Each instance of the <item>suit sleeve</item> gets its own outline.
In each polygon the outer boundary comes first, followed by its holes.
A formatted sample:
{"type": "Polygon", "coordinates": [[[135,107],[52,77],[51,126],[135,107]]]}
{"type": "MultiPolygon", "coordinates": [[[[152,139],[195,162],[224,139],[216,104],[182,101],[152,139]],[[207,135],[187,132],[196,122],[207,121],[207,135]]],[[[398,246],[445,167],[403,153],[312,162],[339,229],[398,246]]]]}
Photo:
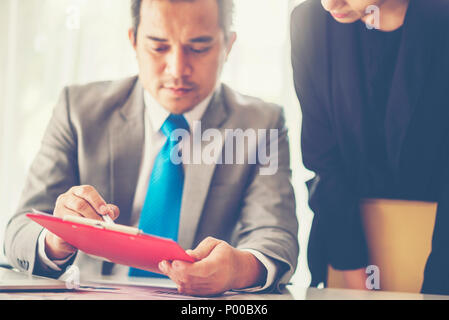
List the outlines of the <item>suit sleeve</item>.
{"type": "Polygon", "coordinates": [[[79,183],[79,177],[77,169],[76,141],[73,128],[70,123],[68,88],[61,95],[58,103],[54,110],[52,117],[44,135],[40,149],[30,168],[17,211],[10,220],[7,226],[5,235],[4,250],[10,264],[20,270],[39,275],[51,277],[59,277],[63,271],[57,272],[48,267],[39,259],[38,248],[38,240],[43,228],[26,217],[26,213],[30,212],[33,208],[43,212],[52,213],[58,196],[79,183]]]}
{"type": "Polygon", "coordinates": [[[322,249],[317,254],[326,256],[324,261],[339,270],[352,270],[366,266],[368,262],[366,243],[361,221],[359,207],[360,197],[355,189],[355,184],[351,179],[348,170],[343,161],[337,139],[337,135],[332,125],[329,112],[326,108],[323,97],[328,93],[321,86],[326,79],[317,79],[318,65],[326,62],[319,60],[332,52],[316,52],[323,48],[316,46],[316,30],[325,26],[318,26],[314,17],[296,8],[292,15],[291,24],[292,60],[295,88],[302,110],[302,123],[301,144],[304,166],[315,173],[314,179],[308,182],[310,208],[314,213],[314,224],[316,224],[315,236],[321,239],[322,249]]]}
{"type": "MultiPolygon", "coordinates": [[[[440,173],[443,181],[438,199],[438,205],[436,215],[435,225],[432,238],[432,249],[427,262],[424,273],[424,279],[421,292],[427,294],[436,294],[449,295],[449,250],[448,252],[449,243],[449,166],[447,165],[448,157],[447,155],[443,161],[446,165],[440,173]]],[[[439,12],[444,13],[446,17],[442,20],[445,24],[447,29],[449,29],[449,18],[449,3],[445,3],[446,10],[439,10],[439,12]]],[[[438,66],[449,73],[449,62],[446,58],[443,63],[438,66]]],[[[449,40],[446,40],[445,45],[442,52],[446,52],[446,57],[449,52],[449,40]]],[[[447,81],[445,86],[447,90],[443,92],[449,91],[449,84],[447,81]]],[[[449,102],[445,101],[448,108],[449,102]]],[[[449,134],[446,134],[446,142],[449,134]]]]}
{"type": "Polygon", "coordinates": [[[276,133],[264,142],[259,144],[259,148],[266,147],[265,154],[270,156],[266,164],[258,163],[254,168],[253,174],[246,189],[239,221],[237,249],[252,249],[258,251],[273,261],[276,266],[276,275],[272,285],[268,290],[276,290],[288,282],[296,269],[299,251],[298,238],[298,223],[296,215],[296,209],[294,192],[291,182],[290,158],[288,137],[283,114],[280,108],[276,108],[277,116],[273,117],[273,122],[269,128],[274,129],[276,133]]]}
{"type": "Polygon", "coordinates": [[[449,234],[448,230],[449,224],[449,167],[445,169],[444,177],[445,184],[444,182],[439,198],[434,230],[432,240],[432,250],[427,261],[424,273],[424,279],[421,293],[428,294],[436,294],[449,295],[449,258],[448,254],[449,234]]]}

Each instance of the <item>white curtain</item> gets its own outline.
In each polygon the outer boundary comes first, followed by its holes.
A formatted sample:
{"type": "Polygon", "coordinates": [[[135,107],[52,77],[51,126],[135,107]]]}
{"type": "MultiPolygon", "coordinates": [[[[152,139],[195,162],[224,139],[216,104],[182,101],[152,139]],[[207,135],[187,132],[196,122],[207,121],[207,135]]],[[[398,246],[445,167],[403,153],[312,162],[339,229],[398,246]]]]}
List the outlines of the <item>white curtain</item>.
{"type": "Polygon", "coordinates": [[[0,69],[0,229],[0,243],[2,244],[5,224],[16,209],[28,168],[40,146],[41,139],[61,90],[66,85],[93,81],[119,78],[136,73],[137,68],[132,50],[127,42],[127,30],[130,24],[129,2],[122,0],[1,0],[0,5],[0,69]]]}
{"type": "MultiPolygon", "coordinates": [[[[118,79],[138,73],[135,57],[127,38],[127,32],[130,22],[130,0],[1,0],[0,5],[0,199],[0,245],[3,241],[4,227],[16,208],[28,168],[39,148],[41,139],[58,96],[65,85],[102,80],[118,79]]],[[[306,244],[312,216],[307,206],[307,192],[303,181],[311,175],[302,167],[300,149],[300,109],[293,88],[290,58],[289,23],[291,8],[302,0],[235,0],[236,8],[235,23],[238,39],[223,74],[223,81],[240,92],[260,97],[267,101],[274,102],[284,106],[290,133],[292,163],[300,224],[300,235],[301,253],[298,270],[293,279],[296,283],[307,285],[309,278],[306,261],[306,244]]],[[[6,262],[1,252],[0,262],[6,262]]]]}

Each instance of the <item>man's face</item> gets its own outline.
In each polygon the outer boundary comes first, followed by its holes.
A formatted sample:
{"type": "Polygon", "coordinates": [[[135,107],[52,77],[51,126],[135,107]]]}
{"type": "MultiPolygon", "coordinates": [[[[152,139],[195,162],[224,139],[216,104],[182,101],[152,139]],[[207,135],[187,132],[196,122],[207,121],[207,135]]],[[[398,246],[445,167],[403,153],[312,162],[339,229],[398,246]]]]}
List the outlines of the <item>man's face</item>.
{"type": "Polygon", "coordinates": [[[128,32],[136,53],[139,67],[139,76],[144,88],[165,108],[171,113],[180,114],[189,111],[208,96],[215,88],[220,77],[223,66],[235,40],[234,33],[226,43],[224,33],[219,24],[219,11],[217,1],[213,0],[179,1],[143,0],[141,10],[141,20],[135,40],[133,29],[128,32]]]}
{"type": "Polygon", "coordinates": [[[364,21],[368,18],[367,15],[366,10],[369,6],[374,5],[379,7],[388,0],[321,0],[323,6],[326,11],[329,11],[336,21],[343,23],[352,23],[358,20],[364,20],[364,21]]]}

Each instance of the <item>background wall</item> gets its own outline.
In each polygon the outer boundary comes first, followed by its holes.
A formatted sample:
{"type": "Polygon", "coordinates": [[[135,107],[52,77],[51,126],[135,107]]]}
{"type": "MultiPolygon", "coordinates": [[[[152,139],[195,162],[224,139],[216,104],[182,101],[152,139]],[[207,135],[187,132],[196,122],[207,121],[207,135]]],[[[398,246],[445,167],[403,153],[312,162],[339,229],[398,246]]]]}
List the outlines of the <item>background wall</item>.
{"type": "MultiPolygon", "coordinates": [[[[1,0],[0,5],[0,244],[2,245],[5,225],[15,210],[28,169],[40,145],[41,139],[59,94],[65,85],[102,80],[117,79],[136,74],[137,66],[133,52],[127,38],[127,30],[130,25],[129,1],[119,0],[1,0]]],[[[278,103],[284,107],[289,129],[292,155],[293,181],[297,196],[301,252],[298,269],[292,280],[306,286],[310,280],[306,260],[307,239],[312,215],[307,205],[307,193],[304,182],[312,175],[302,167],[300,148],[300,128],[301,116],[298,102],[294,92],[290,59],[289,21],[291,9],[301,1],[285,0],[235,0],[236,10],[234,29],[239,36],[223,75],[223,81],[240,92],[260,97],[267,101],[278,103]]],[[[6,262],[1,251],[0,263],[6,262]]]]}

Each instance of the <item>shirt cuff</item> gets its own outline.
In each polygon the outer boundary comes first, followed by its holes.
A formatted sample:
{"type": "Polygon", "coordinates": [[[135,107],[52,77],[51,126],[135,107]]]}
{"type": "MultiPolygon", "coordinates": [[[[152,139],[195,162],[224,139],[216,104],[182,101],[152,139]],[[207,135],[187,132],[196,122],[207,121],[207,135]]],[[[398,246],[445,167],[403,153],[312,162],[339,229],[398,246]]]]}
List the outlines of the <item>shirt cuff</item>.
{"type": "Polygon", "coordinates": [[[267,271],[267,275],[265,284],[262,286],[251,287],[237,290],[232,290],[234,291],[251,293],[252,292],[257,292],[262,291],[268,288],[274,283],[276,274],[277,272],[277,268],[276,264],[272,261],[272,259],[267,257],[267,256],[256,250],[250,249],[239,249],[243,251],[249,252],[252,254],[263,264],[267,271]]]}
{"type": "Polygon", "coordinates": [[[48,232],[48,230],[44,229],[41,233],[38,239],[38,255],[41,262],[46,266],[53,270],[58,272],[62,271],[60,267],[67,263],[73,256],[74,254],[71,255],[67,258],[63,260],[50,260],[46,254],[45,251],[45,239],[48,232]]]}

